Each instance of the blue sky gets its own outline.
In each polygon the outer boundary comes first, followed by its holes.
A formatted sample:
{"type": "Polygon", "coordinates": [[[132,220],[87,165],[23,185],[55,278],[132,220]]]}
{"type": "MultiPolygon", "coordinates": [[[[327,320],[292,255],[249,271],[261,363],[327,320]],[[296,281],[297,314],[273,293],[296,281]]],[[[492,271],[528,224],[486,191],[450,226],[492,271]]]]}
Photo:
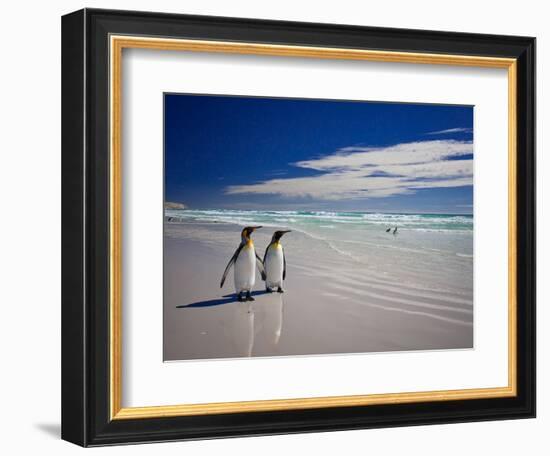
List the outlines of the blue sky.
{"type": "Polygon", "coordinates": [[[473,107],[458,106],[296,99],[165,94],[165,201],[182,202],[195,209],[213,208],[283,210],[348,210],[397,212],[471,213],[473,197],[473,107]]]}

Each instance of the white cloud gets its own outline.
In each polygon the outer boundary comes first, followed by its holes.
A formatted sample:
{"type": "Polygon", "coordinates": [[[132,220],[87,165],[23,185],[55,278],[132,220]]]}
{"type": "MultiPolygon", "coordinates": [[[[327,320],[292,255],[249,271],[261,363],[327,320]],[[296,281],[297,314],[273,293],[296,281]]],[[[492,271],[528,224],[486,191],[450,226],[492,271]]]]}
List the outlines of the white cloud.
{"type": "Polygon", "coordinates": [[[224,191],[228,194],[272,194],[294,198],[298,197],[328,200],[367,198],[377,198],[403,194],[413,194],[417,189],[444,187],[472,186],[473,170],[473,161],[469,159],[452,159],[473,153],[473,144],[468,141],[434,140],[400,144],[383,148],[361,147],[350,147],[341,149],[328,156],[297,162],[292,165],[302,168],[319,171],[319,175],[307,177],[271,179],[253,184],[228,186],[224,191]]]}
{"type": "Polygon", "coordinates": [[[443,134],[462,133],[470,133],[474,130],[471,128],[452,128],[448,129],[442,130],[426,133],[428,135],[439,135],[443,134]]]}

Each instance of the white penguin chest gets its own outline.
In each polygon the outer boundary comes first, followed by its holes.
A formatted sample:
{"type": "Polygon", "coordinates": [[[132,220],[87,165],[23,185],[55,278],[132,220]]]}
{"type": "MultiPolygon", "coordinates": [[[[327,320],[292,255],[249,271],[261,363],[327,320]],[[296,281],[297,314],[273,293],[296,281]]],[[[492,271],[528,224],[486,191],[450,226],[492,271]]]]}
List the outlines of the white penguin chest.
{"type": "Polygon", "coordinates": [[[250,290],[253,286],[255,282],[255,267],[256,259],[254,245],[252,244],[246,244],[241,250],[236,260],[235,264],[234,279],[237,292],[244,290],[250,290]]]}
{"type": "Polygon", "coordinates": [[[282,246],[279,244],[272,244],[268,249],[265,260],[265,267],[267,278],[267,282],[277,284],[281,283],[283,279],[284,259],[282,246]]]}

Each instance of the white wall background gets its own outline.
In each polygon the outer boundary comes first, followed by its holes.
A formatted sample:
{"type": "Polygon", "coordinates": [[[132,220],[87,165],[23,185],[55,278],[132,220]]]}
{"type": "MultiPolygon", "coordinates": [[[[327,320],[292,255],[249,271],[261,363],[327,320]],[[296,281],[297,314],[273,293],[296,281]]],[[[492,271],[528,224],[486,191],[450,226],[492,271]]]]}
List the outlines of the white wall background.
{"type": "Polygon", "coordinates": [[[80,451],[75,446],[59,440],[60,416],[60,35],[60,15],[85,7],[129,9],[349,24],[536,36],[538,40],[538,263],[538,418],[534,420],[462,424],[407,428],[162,444],[98,449],[93,454],[151,454],[195,454],[199,455],[260,453],[264,455],[309,453],[324,454],[345,453],[446,455],[489,454],[546,454],[550,446],[547,436],[550,425],[550,361],[550,337],[545,324],[550,315],[546,305],[550,297],[548,284],[550,247],[543,234],[550,232],[550,219],[543,206],[550,190],[541,177],[550,171],[550,161],[544,152],[542,122],[550,117],[550,99],[542,81],[550,79],[550,31],[544,2],[531,0],[515,1],[463,1],[451,3],[434,0],[341,1],[333,2],[282,0],[267,2],[248,0],[188,0],[184,1],[152,0],[66,0],[50,2],[4,2],[0,19],[0,126],[0,356],[0,447],[5,454],[71,454],[80,451]]]}

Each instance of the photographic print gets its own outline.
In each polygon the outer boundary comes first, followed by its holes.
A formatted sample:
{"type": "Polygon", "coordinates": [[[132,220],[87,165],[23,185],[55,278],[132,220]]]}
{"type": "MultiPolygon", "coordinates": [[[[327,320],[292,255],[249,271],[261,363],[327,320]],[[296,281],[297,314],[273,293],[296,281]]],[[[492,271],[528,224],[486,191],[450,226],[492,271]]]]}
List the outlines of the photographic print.
{"type": "Polygon", "coordinates": [[[164,98],[164,361],[455,349],[473,348],[473,190],[474,155],[473,106],[165,93],[164,98]]]}

